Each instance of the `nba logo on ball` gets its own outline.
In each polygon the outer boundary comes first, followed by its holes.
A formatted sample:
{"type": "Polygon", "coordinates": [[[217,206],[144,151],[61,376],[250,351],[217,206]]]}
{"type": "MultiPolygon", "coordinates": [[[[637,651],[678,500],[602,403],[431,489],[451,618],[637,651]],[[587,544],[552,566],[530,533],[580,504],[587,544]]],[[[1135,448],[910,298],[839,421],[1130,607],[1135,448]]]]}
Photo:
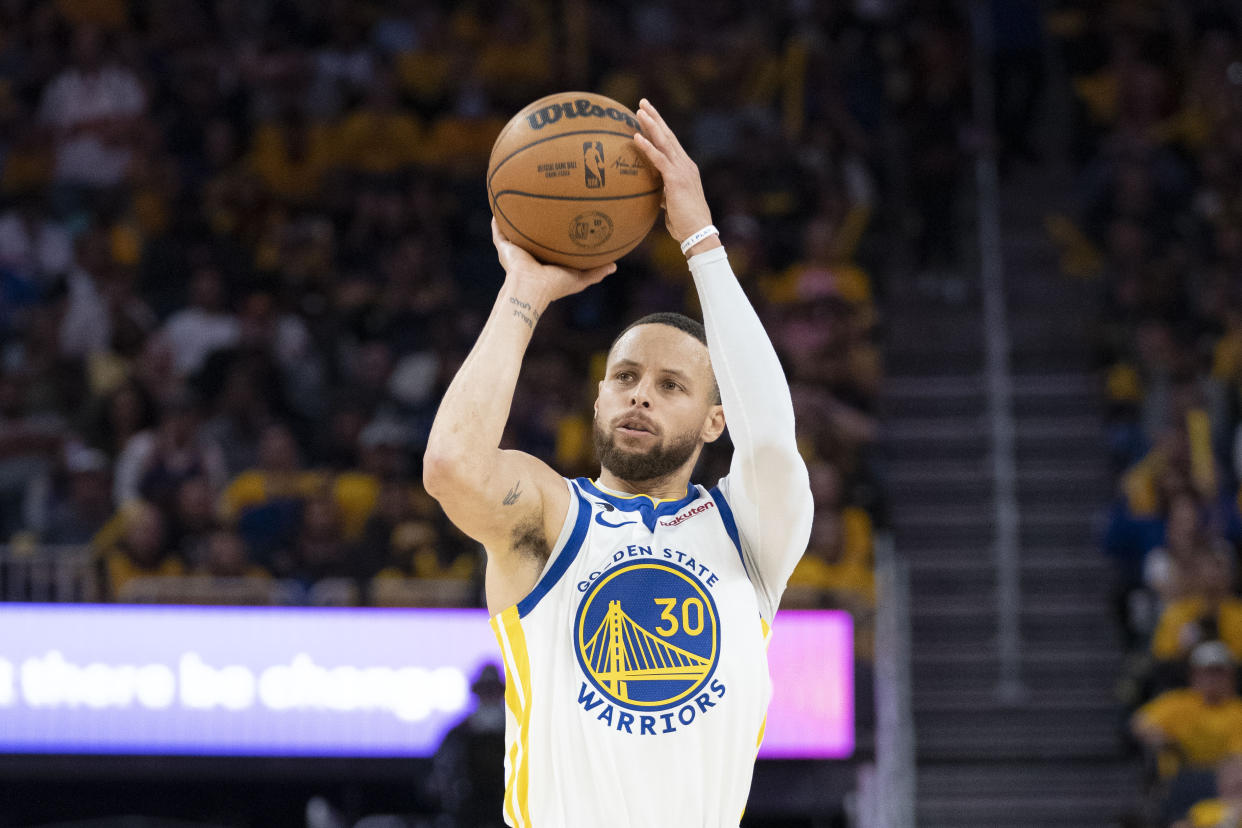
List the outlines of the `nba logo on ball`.
{"type": "Polygon", "coordinates": [[[603,151],[602,142],[584,142],[583,147],[585,179],[586,187],[594,189],[603,187],[605,175],[603,151]]]}

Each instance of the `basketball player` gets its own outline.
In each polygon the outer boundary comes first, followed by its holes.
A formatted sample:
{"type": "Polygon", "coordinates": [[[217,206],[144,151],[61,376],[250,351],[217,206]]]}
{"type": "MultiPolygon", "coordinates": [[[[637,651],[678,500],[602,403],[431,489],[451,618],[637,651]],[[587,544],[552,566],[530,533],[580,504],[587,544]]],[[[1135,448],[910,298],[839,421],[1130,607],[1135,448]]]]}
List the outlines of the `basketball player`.
{"type": "Polygon", "coordinates": [[[596,480],[565,480],[538,458],[499,447],[524,353],[544,309],[556,299],[579,292],[615,271],[615,264],[581,272],[539,263],[492,228],[505,280],[480,337],[442,400],[425,455],[424,482],[453,521],[487,548],[486,598],[506,666],[506,822],[515,828],[679,828],[737,826],[745,805],[771,692],[765,642],[784,587],[808,540],[812,508],[807,472],[797,450],[789,389],[772,346],[732,272],[712,222],[697,168],[652,105],[641,102],[636,144],[663,177],[667,228],[687,254],[707,327],[675,313],[638,319],[612,345],[595,405],[594,439],[602,468],[596,480]],[[735,448],[728,475],[710,490],[689,481],[703,444],[719,438],[727,422],[735,448]]]}

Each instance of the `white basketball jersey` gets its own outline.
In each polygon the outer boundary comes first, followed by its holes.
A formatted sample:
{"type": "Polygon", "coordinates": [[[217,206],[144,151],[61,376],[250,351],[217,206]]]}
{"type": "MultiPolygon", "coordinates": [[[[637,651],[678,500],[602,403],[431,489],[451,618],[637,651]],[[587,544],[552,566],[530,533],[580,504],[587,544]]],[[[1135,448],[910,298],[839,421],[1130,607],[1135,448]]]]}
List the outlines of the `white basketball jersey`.
{"type": "Polygon", "coordinates": [[[691,486],[683,499],[668,502],[611,493],[582,478],[567,482],[572,492],[566,522],[535,588],[526,598],[491,619],[506,665],[507,728],[505,820],[513,828],[685,828],[737,826],[745,806],[771,691],[766,654],[768,628],[747,571],[731,509],[720,490],[691,486]]]}

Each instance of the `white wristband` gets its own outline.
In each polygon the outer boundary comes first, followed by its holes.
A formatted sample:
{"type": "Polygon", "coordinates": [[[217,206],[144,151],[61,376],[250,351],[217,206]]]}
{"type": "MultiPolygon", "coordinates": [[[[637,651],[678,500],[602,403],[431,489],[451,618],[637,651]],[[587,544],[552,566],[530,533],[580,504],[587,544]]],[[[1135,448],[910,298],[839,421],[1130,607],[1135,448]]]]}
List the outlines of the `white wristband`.
{"type": "Polygon", "coordinates": [[[719,230],[713,225],[710,224],[694,233],[681,242],[680,248],[683,255],[692,247],[707,238],[713,235],[719,235],[719,230]]]}

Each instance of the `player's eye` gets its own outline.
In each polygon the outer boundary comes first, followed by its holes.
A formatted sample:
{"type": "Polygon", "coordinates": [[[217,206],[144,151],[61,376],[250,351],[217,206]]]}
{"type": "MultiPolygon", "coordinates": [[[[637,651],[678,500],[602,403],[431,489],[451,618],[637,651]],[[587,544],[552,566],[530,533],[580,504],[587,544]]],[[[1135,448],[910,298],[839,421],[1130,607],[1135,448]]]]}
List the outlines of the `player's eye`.
{"type": "Polygon", "coordinates": [[[677,383],[671,380],[667,380],[663,383],[663,387],[667,390],[673,391],[674,390],[683,390],[681,386],[677,383]]]}
{"type": "Polygon", "coordinates": [[[631,381],[633,378],[632,372],[626,371],[616,373],[615,377],[618,381],[625,382],[631,381]]]}

